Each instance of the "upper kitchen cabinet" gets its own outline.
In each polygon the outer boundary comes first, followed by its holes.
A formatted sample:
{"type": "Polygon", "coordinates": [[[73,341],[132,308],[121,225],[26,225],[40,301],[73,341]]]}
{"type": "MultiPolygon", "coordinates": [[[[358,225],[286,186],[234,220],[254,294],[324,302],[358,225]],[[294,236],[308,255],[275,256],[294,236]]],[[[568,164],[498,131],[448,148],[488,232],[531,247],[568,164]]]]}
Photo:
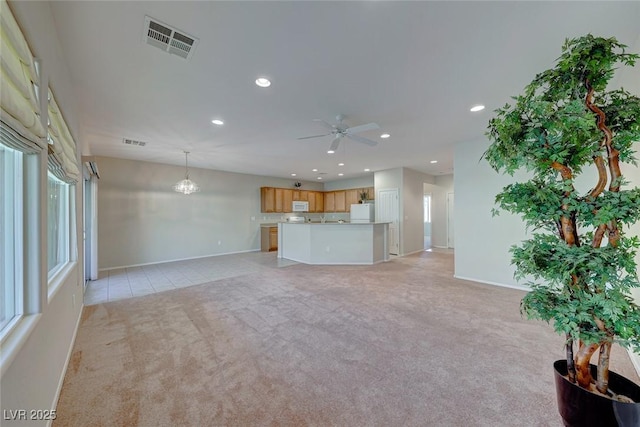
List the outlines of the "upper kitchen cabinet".
{"type": "Polygon", "coordinates": [[[349,212],[350,206],[349,204],[349,209],[347,208],[346,199],[346,191],[344,190],[340,190],[338,191],[334,191],[335,197],[335,212],[349,212]]]}
{"type": "Polygon", "coordinates": [[[324,192],[324,212],[348,212],[346,205],[346,193],[343,189],[338,191],[324,192]]]}
{"type": "Polygon", "coordinates": [[[316,201],[315,192],[309,191],[306,196],[307,196],[308,206],[308,212],[311,213],[320,212],[317,208],[316,201]]]}
{"type": "Polygon", "coordinates": [[[293,190],[289,189],[269,187],[261,187],[261,212],[266,213],[287,213],[292,211],[293,190]]]}
{"type": "Polygon", "coordinates": [[[324,193],[322,192],[316,192],[315,195],[316,205],[315,203],[316,211],[317,212],[321,212],[319,213],[325,212],[324,201],[324,193]]]}
{"type": "Polygon", "coordinates": [[[261,187],[261,212],[267,213],[271,213],[276,212],[275,188],[271,187],[261,187]]]}
{"type": "Polygon", "coordinates": [[[350,190],[345,190],[345,196],[346,200],[345,203],[348,208],[351,204],[355,204],[359,203],[359,195],[360,189],[348,189],[350,190]]]}
{"type": "Polygon", "coordinates": [[[335,212],[335,193],[333,192],[325,192],[324,195],[324,211],[327,212],[335,212]]]}
{"type": "Polygon", "coordinates": [[[357,204],[360,200],[360,193],[366,191],[369,195],[368,200],[374,200],[374,187],[343,190],[338,190],[326,192],[283,188],[267,187],[261,187],[261,212],[268,213],[287,213],[292,212],[292,201],[306,201],[309,205],[308,213],[339,212],[349,212],[351,204],[357,204]]]}

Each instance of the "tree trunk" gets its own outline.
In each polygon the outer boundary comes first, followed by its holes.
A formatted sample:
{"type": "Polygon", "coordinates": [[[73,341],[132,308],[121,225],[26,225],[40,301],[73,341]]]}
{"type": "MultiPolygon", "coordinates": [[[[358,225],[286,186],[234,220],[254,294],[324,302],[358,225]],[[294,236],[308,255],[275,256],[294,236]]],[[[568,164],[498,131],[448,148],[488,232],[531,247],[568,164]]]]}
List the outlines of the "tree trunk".
{"type": "Polygon", "coordinates": [[[576,378],[579,385],[586,389],[590,389],[593,379],[590,370],[590,359],[599,346],[598,344],[591,344],[587,345],[581,342],[576,358],[576,378]]]}

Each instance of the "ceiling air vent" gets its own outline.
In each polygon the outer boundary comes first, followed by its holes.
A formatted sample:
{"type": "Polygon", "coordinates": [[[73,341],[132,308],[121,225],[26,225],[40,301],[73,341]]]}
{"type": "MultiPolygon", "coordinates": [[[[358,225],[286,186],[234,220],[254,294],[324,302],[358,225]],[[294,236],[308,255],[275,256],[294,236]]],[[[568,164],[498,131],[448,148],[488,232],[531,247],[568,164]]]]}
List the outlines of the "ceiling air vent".
{"type": "Polygon", "coordinates": [[[181,57],[186,59],[190,59],[197,45],[199,40],[148,16],[145,16],[145,21],[143,38],[147,44],[154,46],[164,51],[181,57]]]}
{"type": "Polygon", "coordinates": [[[146,142],[129,139],[125,139],[127,138],[123,139],[123,143],[127,145],[136,146],[144,146],[147,144],[146,142]]]}

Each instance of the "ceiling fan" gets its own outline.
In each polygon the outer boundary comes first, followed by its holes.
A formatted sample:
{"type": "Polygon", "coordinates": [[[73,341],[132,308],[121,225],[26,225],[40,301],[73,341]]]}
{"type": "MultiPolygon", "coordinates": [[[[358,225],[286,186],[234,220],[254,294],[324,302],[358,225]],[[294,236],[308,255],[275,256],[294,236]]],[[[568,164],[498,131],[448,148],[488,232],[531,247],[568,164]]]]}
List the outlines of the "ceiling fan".
{"type": "Polygon", "coordinates": [[[378,142],[355,134],[371,130],[375,130],[380,128],[378,124],[372,123],[351,127],[344,123],[344,115],[340,114],[336,116],[337,124],[333,125],[321,119],[314,119],[313,121],[318,122],[330,131],[329,133],[319,135],[315,135],[297,138],[297,139],[301,140],[322,137],[332,135],[334,138],[328,151],[328,153],[334,153],[337,149],[342,138],[346,137],[355,141],[371,146],[375,146],[378,142]]]}

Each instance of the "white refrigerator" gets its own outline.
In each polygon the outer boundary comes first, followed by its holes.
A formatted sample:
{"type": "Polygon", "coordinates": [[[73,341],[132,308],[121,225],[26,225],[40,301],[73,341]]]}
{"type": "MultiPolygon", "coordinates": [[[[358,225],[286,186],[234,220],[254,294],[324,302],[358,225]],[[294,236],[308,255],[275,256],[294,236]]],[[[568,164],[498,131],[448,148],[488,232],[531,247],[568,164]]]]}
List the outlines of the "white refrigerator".
{"type": "Polygon", "coordinates": [[[350,213],[350,223],[367,223],[375,221],[375,215],[374,204],[370,203],[366,203],[362,204],[351,204],[350,213]]]}

